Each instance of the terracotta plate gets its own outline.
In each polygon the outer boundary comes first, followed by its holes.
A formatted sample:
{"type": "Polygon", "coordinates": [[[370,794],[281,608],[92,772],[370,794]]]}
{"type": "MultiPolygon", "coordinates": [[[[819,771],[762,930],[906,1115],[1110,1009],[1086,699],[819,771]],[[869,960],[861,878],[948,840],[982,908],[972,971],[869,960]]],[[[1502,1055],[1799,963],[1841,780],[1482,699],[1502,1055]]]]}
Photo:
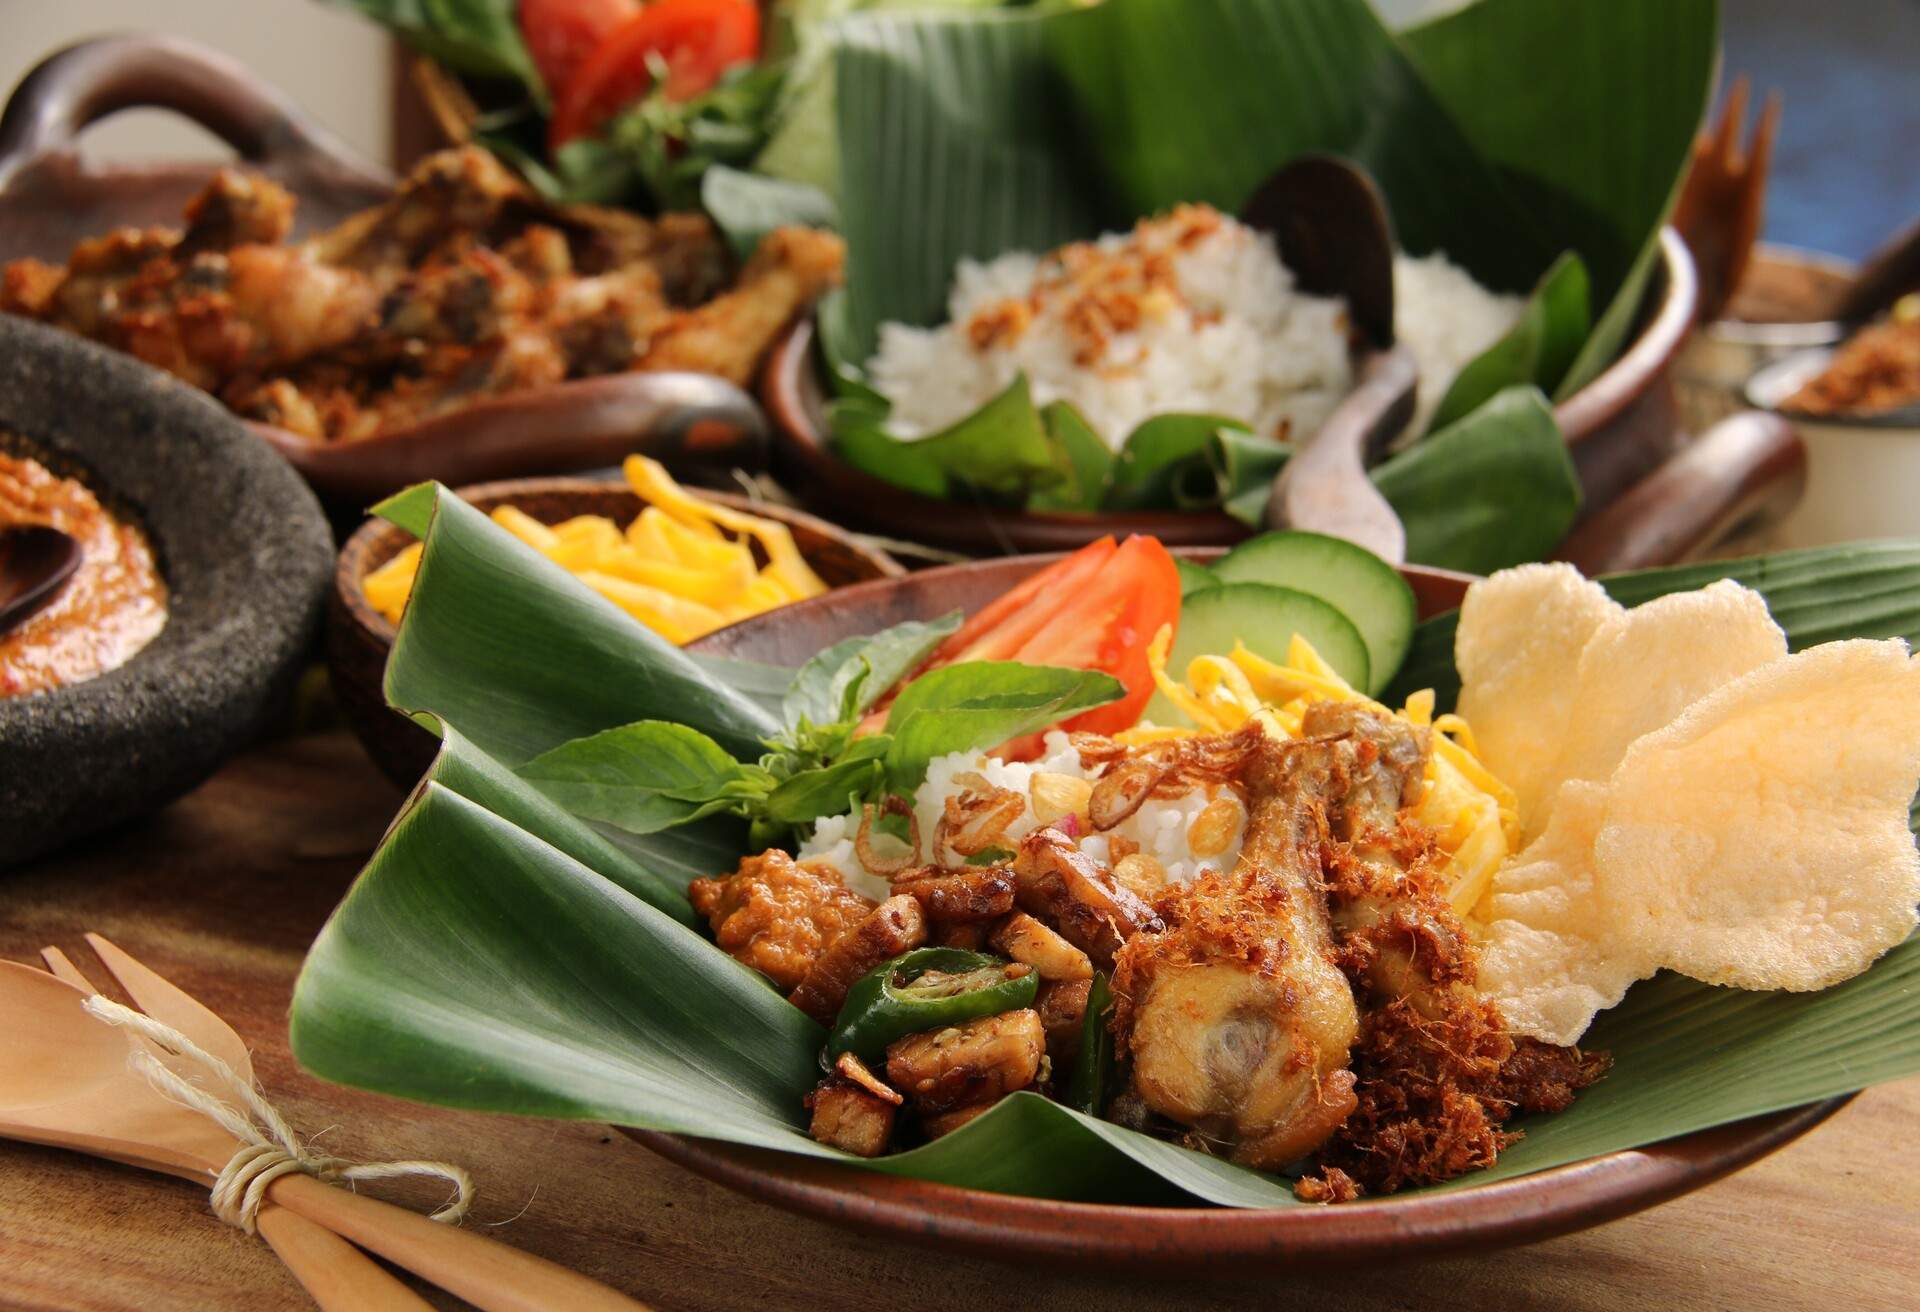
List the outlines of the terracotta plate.
{"type": "MultiPolygon", "coordinates": [[[[999,1258],[1159,1276],[1223,1276],[1354,1265],[1536,1241],[1612,1220],[1697,1189],[1753,1162],[1809,1131],[1851,1100],[1844,1097],[1480,1187],[1331,1206],[1258,1210],[1120,1206],[1025,1198],[923,1182],[786,1154],[652,1132],[624,1131],[644,1145],[706,1178],[774,1205],[853,1228],[946,1250],[999,1258]]],[[[966,564],[858,585],[733,626],[694,644],[696,651],[794,665],[835,640],[898,622],[979,607],[1051,558],[1021,557],[966,564]]],[[[1424,618],[1455,607],[1471,578],[1443,571],[1408,569],[1424,618]]],[[[1184,552],[1200,560],[1218,552],[1184,552]]]]}

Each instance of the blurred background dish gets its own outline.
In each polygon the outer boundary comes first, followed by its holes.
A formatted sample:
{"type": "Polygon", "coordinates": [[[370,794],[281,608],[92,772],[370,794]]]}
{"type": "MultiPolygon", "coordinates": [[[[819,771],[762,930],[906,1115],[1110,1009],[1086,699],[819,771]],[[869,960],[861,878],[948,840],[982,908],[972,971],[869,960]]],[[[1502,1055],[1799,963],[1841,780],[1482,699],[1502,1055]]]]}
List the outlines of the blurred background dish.
{"type": "MultiPolygon", "coordinates": [[[[128,106],[163,106],[201,124],[235,148],[247,164],[295,198],[293,237],[310,236],[391,197],[394,180],[308,121],[298,108],[234,61],[191,43],[155,34],[99,38],[49,56],[19,85],[0,124],[0,260],[65,260],[74,243],[124,225],[148,229],[179,223],[182,209],[216,174],[212,165],[97,165],[82,160],[76,140],[89,123],[128,106]]],[[[721,470],[758,464],[763,459],[764,425],[758,408],[745,392],[720,378],[671,365],[663,372],[580,378],[488,396],[452,412],[427,414],[382,428],[376,438],[344,445],[316,442],[277,422],[250,425],[330,500],[356,509],[368,500],[428,476],[455,483],[527,473],[607,466],[636,448],[658,451],[679,465],[721,470]]],[[[613,214],[609,220],[624,229],[645,229],[645,220],[613,214]]],[[[714,238],[715,259],[728,258],[714,238]]]]}
{"type": "Polygon", "coordinates": [[[290,470],[217,405],[187,386],[115,353],[37,325],[0,317],[0,448],[44,493],[33,499],[0,498],[0,515],[52,522],[74,534],[93,557],[64,594],[1,641],[62,644],[57,661],[25,657],[11,667],[31,675],[31,688],[0,698],[0,867],[25,861],[63,842],[139,815],[187,791],[278,720],[315,634],[331,556],[331,535],[314,497],[290,470]]]}
{"type": "MultiPolygon", "coordinates": [[[[366,579],[412,544],[413,536],[385,520],[373,519],[350,536],[338,558],[329,599],[326,648],[334,689],[346,718],[382,771],[403,787],[411,786],[430,762],[438,745],[432,736],[388,707],[381,680],[397,628],[367,596],[366,579]]],[[[458,489],[460,497],[489,515],[508,505],[540,524],[552,527],[583,516],[600,516],[625,529],[650,505],[631,486],[582,478],[550,477],[497,482],[458,489]]],[[[734,493],[703,491],[696,495],[703,501],[735,512],[754,515],[786,528],[813,573],[830,588],[904,575],[905,571],[890,555],[811,515],[734,493]]]]}

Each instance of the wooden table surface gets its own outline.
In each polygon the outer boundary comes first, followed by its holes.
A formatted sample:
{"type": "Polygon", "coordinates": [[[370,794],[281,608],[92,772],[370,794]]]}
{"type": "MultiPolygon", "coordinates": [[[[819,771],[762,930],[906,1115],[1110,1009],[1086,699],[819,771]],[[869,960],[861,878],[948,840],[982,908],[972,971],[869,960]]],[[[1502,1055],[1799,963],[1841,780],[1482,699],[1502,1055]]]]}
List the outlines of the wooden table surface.
{"type": "MultiPolygon", "coordinates": [[[[455,1159],[472,1169],[480,1195],[469,1226],[592,1275],[662,1309],[978,1309],[1007,1306],[1111,1312],[1176,1305],[1214,1308],[1572,1308],[1911,1309],[1920,1301],[1920,1079],[1874,1090],[1794,1146],[1718,1185],[1632,1218],[1528,1248],[1381,1270],[1241,1283],[1168,1285],[1037,1271],[980,1260],[959,1260],[859,1236],[743,1199],[666,1163],[603,1127],[452,1113],[339,1089],[300,1074],[287,1052],[284,1017],[302,953],[399,802],[348,737],[333,733],[288,741],[241,758],[192,796],[133,828],[0,879],[0,956],[29,960],[43,943],[78,946],[83,929],[101,931],[227,1016],[252,1047],[262,1085],[296,1125],[339,1156],[455,1159]]],[[[217,1222],[191,1185],[62,1152],[0,1142],[0,1307],[26,1309],[261,1309],[311,1306],[265,1245],[217,1222]]],[[[423,1185],[397,1195],[421,1205],[437,1201],[423,1185]]]]}

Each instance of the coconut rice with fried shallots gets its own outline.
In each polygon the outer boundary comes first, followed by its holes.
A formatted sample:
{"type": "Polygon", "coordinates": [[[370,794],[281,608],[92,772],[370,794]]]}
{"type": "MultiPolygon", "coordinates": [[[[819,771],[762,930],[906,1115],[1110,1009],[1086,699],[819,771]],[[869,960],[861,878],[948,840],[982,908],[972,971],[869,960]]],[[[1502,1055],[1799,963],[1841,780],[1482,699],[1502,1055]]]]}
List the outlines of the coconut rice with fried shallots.
{"type": "MultiPolygon", "coordinates": [[[[904,438],[926,436],[964,418],[1025,374],[1037,405],[1069,401],[1110,446],[1118,448],[1141,422],[1166,413],[1206,413],[1241,420],[1257,433],[1281,440],[1314,432],[1352,385],[1344,303],[1299,292],[1271,237],[1204,206],[1188,205],[1140,222],[1131,232],[1068,245],[1045,256],[1016,251],[985,263],[962,261],[956,272],[945,325],[929,329],[886,323],[867,371],[871,384],[891,402],[890,430],[904,438]]],[[[1422,430],[1459,369],[1505,333],[1520,315],[1521,299],[1487,292],[1442,255],[1395,258],[1396,330],[1419,364],[1419,408],[1412,431],[1422,430]]]]}

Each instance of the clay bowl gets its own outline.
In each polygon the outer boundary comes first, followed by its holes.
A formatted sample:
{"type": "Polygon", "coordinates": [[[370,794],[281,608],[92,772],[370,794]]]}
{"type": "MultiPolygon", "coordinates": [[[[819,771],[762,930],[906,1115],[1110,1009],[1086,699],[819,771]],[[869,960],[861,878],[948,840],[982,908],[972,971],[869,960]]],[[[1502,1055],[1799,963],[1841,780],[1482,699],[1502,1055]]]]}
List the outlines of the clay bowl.
{"type": "Polygon", "coordinates": [[[86,681],[0,701],[0,868],[24,862],[68,840],[130,819],[189,791],[227,758],[256,740],[279,717],[316,632],[333,543],[319,505],[300,479],[215,402],[186,385],[113,352],[44,327],[0,316],[0,441],[89,486],[108,508],[146,528],[170,594],[166,628],[126,664],[86,681]]]}
{"type": "MultiPolygon", "coordinates": [[[[179,226],[182,207],[212,175],[210,164],[97,165],[83,159],[77,147],[84,128],[112,112],[134,106],[167,108],[193,120],[233,146],[244,162],[287,186],[299,200],[296,236],[327,227],[388,197],[394,181],[386,170],[363,160],[237,62],[192,43],[155,33],[98,38],[54,53],[18,85],[0,118],[0,262],[27,256],[63,261],[76,241],[122,226],[179,226]]],[[[766,460],[767,424],[759,407],[745,391],[719,378],[689,372],[591,378],[499,397],[351,444],[321,444],[268,424],[246,426],[289,461],[330,505],[357,513],[371,501],[431,477],[451,485],[610,466],[635,450],[660,458],[678,472],[760,466],[766,460]]]]}
{"type": "MultiPolygon", "coordinates": [[[[908,492],[854,468],[830,450],[825,417],[826,385],[815,351],[813,322],[798,322],[774,349],[762,374],[759,394],[774,425],[774,472],[812,506],[840,521],[889,536],[979,555],[1072,549],[1107,533],[1151,533],[1170,546],[1229,545],[1249,535],[1248,527],[1224,513],[1153,511],[1087,514],[1006,511],[968,503],[943,501],[908,492]]],[[[1600,508],[1654,470],[1683,445],[1669,372],[1692,324],[1697,292],[1693,263],[1677,233],[1668,228],[1661,233],[1661,266],[1649,291],[1637,337],[1606,371],[1557,407],[1556,416],[1570,446],[1590,508],[1600,508]]]]}
{"type": "MultiPolygon", "coordinates": [[[[757,1149],[630,1129],[626,1133],[659,1154],[736,1191],[797,1213],[924,1246],[1004,1260],[1157,1276],[1231,1277],[1369,1264],[1536,1241],[1613,1220],[1708,1184],[1789,1143],[1846,1105],[1843,1097],[1495,1184],[1324,1207],[1248,1210],[1079,1203],[1010,1196],[918,1181],[757,1149]]],[[[861,585],[732,626],[692,644],[699,653],[793,665],[835,641],[902,621],[982,606],[1046,563],[1046,557],[1021,557],[969,563],[861,585]]],[[[1406,569],[1424,619],[1457,606],[1471,578],[1447,571],[1406,569]]],[[[1217,552],[1184,553],[1205,560],[1217,552]]]]}
{"type": "MultiPolygon", "coordinates": [[[[334,690],[350,725],[381,770],[402,787],[410,787],[428,767],[438,747],[437,739],[387,706],[382,690],[383,674],[397,629],[366,601],[361,581],[415,539],[386,521],[369,520],[350,536],[336,562],[327,608],[326,649],[334,690]]],[[[511,503],[543,523],[556,524],[580,514],[605,516],[624,526],[637,516],[645,503],[623,483],[579,478],[551,477],[489,483],[459,489],[459,495],[484,512],[511,503]]],[[[906,572],[891,556],[808,514],[729,493],[702,490],[701,497],[788,525],[800,550],[821,578],[834,588],[900,578],[906,572]]]]}

